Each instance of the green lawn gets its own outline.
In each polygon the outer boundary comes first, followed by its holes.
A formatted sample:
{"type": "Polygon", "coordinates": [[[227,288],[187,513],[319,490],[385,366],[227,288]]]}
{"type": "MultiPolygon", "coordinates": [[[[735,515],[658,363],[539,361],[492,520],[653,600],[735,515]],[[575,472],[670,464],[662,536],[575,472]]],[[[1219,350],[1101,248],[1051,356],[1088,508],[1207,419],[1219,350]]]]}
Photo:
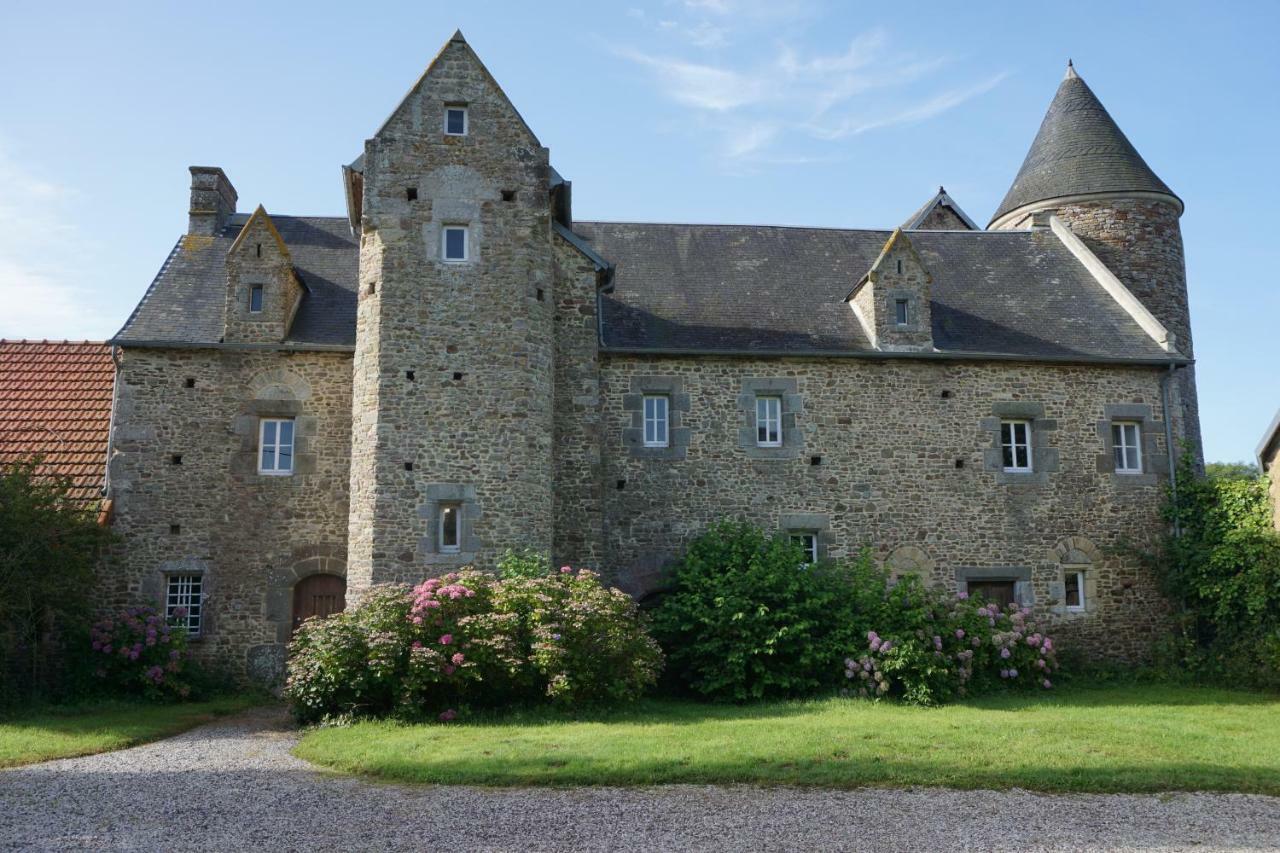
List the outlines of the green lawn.
{"type": "Polygon", "coordinates": [[[1280,697],[1230,691],[1166,686],[1136,686],[1092,690],[1076,689],[1030,697],[1001,696],[935,709],[837,699],[737,707],[711,706],[668,700],[642,702],[621,711],[573,717],[531,712],[445,725],[374,722],[309,731],[295,750],[300,757],[332,769],[396,781],[485,785],[641,785],[671,783],[742,783],[812,785],[829,787],[939,785],[961,788],[1023,788],[1046,791],[1141,792],[1176,790],[1220,790],[1280,794],[1280,697]]]}
{"type": "Polygon", "coordinates": [[[83,755],[124,748],[178,733],[221,716],[244,709],[260,702],[260,698],[231,696],[208,701],[166,705],[151,705],[129,702],[105,702],[76,707],[43,707],[0,717],[0,768],[59,758],[83,755]]]}

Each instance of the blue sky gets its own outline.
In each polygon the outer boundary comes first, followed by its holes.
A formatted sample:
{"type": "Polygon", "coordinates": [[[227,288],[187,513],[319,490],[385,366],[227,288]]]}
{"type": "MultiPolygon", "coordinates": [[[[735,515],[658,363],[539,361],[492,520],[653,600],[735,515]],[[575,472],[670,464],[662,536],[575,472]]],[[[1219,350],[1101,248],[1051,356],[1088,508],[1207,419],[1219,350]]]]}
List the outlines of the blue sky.
{"type": "Polygon", "coordinates": [[[1275,148],[1280,137],[1280,3],[875,3],[810,0],[679,0],[518,3],[477,2],[279,3],[224,1],[217,4],[56,2],[9,5],[0,60],[0,195],[0,337],[106,338],[120,326],[185,226],[189,164],[222,165],[240,192],[241,208],[293,214],[341,214],[343,206],[338,166],[354,157],[454,29],[460,27],[574,185],[575,215],[582,219],[799,224],[882,228],[899,223],[942,184],[973,218],[985,223],[1009,186],[1070,57],[1148,162],[1187,203],[1183,219],[1207,456],[1212,460],[1247,459],[1280,402],[1272,340],[1278,315],[1275,148]]]}

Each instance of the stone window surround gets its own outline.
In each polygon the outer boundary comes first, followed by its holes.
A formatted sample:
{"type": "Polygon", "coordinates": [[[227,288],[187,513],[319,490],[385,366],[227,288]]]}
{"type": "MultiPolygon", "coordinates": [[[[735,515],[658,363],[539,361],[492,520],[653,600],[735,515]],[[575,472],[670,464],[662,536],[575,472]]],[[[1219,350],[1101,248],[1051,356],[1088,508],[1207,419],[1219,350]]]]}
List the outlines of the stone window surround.
{"type": "Polygon", "coordinates": [[[815,534],[817,542],[818,560],[823,561],[829,558],[830,549],[834,542],[834,538],[831,531],[829,515],[818,513],[781,513],[779,520],[779,527],[782,534],[790,536],[805,533],[815,534]]]}
{"type": "Polygon", "coordinates": [[[1155,420],[1150,406],[1142,404],[1112,404],[1104,406],[1104,419],[1097,422],[1098,433],[1105,449],[1098,457],[1097,469],[1100,473],[1109,475],[1113,483],[1120,486],[1149,486],[1158,484],[1160,477],[1168,475],[1169,463],[1167,454],[1160,453],[1157,444],[1157,437],[1163,425],[1155,420]],[[1139,426],[1142,469],[1140,473],[1118,473],[1114,464],[1114,447],[1111,426],[1116,421],[1138,422],[1139,426]]]}
{"type": "Polygon", "coordinates": [[[884,290],[883,296],[885,308],[885,333],[902,332],[921,332],[920,313],[920,296],[917,290],[902,288],[893,288],[884,290]],[[897,300],[907,300],[907,323],[903,325],[896,324],[896,304],[897,300]]]}
{"type": "Polygon", "coordinates": [[[787,459],[799,457],[803,453],[804,445],[803,436],[798,426],[797,417],[803,410],[803,400],[798,391],[798,380],[794,377],[782,377],[776,378],[755,377],[743,379],[737,401],[742,424],[739,430],[738,443],[749,459],[787,459]],[[756,398],[763,395],[781,397],[782,447],[762,447],[757,444],[756,398]]]}
{"type": "Polygon", "coordinates": [[[994,473],[997,484],[1006,485],[1026,484],[1045,485],[1048,481],[1048,475],[1059,471],[1059,450],[1049,445],[1049,434],[1057,430],[1057,420],[1045,418],[1045,408],[1042,403],[1018,401],[998,401],[992,404],[992,416],[982,419],[980,429],[990,435],[990,444],[984,451],[984,470],[994,473]],[[1001,421],[1012,419],[1029,421],[1031,425],[1031,456],[1032,470],[1028,472],[1004,470],[1001,440],[1001,421]]]}
{"type": "Polygon", "coordinates": [[[289,482],[292,477],[258,473],[258,454],[261,431],[259,422],[265,418],[290,418],[294,421],[293,476],[315,473],[317,457],[311,449],[312,440],[317,430],[317,419],[313,416],[306,415],[304,404],[299,400],[255,399],[247,403],[242,413],[236,416],[232,426],[232,432],[240,437],[240,449],[232,455],[231,468],[233,475],[263,481],[289,482]]]}
{"type": "Polygon", "coordinates": [[[1061,617],[1080,618],[1095,614],[1098,609],[1099,599],[1096,567],[1102,560],[1103,554],[1090,540],[1077,536],[1063,538],[1053,549],[1052,555],[1057,564],[1056,579],[1049,587],[1050,605],[1054,614],[1061,617]],[[1065,601],[1065,575],[1074,572],[1083,573],[1083,608],[1067,608],[1065,601]]]}
{"type": "Polygon", "coordinates": [[[201,575],[201,619],[199,633],[189,636],[189,642],[201,642],[215,632],[215,622],[214,615],[209,605],[213,598],[212,589],[213,574],[209,570],[209,562],[193,558],[163,560],[158,567],[143,578],[142,591],[144,598],[155,602],[160,613],[166,613],[168,578],[172,575],[201,575]]]}
{"type": "Polygon", "coordinates": [[[461,566],[473,562],[480,545],[475,535],[475,523],[482,517],[474,485],[465,484],[430,483],[425,486],[427,501],[418,508],[418,516],[426,521],[426,535],[419,540],[417,549],[419,555],[427,565],[461,566]],[[457,551],[442,552],[438,541],[440,528],[440,508],[442,504],[454,504],[459,506],[459,547],[457,551]]]}
{"type": "MultiPolygon", "coordinates": [[[[422,238],[424,242],[428,261],[445,270],[461,271],[473,267],[481,261],[484,236],[484,230],[481,214],[481,206],[486,199],[447,198],[432,198],[431,218],[422,224],[422,238]],[[463,227],[467,229],[466,260],[445,260],[443,251],[444,231],[445,227],[463,227]]],[[[433,188],[424,181],[418,187],[420,194],[432,192],[433,188]]],[[[497,198],[497,190],[492,194],[497,198]]]]}
{"type": "Polygon", "coordinates": [[[969,580],[1014,581],[1014,601],[1022,606],[1031,607],[1035,602],[1034,590],[1032,584],[1032,570],[1028,567],[956,567],[955,572],[957,591],[967,593],[969,580]]]}
{"type": "Polygon", "coordinates": [[[686,459],[692,431],[684,425],[684,415],[690,411],[691,403],[689,394],[685,392],[682,378],[673,376],[642,375],[631,377],[629,393],[623,396],[623,412],[629,414],[629,425],[624,428],[622,433],[623,443],[633,458],[677,461],[686,459]],[[644,421],[643,404],[644,396],[666,395],[669,399],[668,412],[668,445],[664,447],[645,447],[644,442],[644,421]]]}

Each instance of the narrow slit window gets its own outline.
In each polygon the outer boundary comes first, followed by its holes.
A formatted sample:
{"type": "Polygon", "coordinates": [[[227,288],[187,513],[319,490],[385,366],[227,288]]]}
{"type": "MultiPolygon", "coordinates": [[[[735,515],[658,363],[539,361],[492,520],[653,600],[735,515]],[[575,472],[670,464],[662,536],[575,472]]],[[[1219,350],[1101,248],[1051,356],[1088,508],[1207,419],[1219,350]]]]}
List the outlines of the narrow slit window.
{"type": "Polygon", "coordinates": [[[1137,474],[1142,472],[1142,466],[1140,440],[1140,425],[1136,422],[1117,422],[1112,424],[1112,440],[1116,473],[1137,474]]]}
{"type": "Polygon", "coordinates": [[[259,462],[259,474],[276,476],[293,474],[294,444],[294,421],[290,419],[262,419],[260,423],[259,462]]]}
{"type": "Polygon", "coordinates": [[[444,260],[450,262],[464,262],[468,260],[469,249],[468,244],[468,228],[464,226],[446,226],[442,233],[442,251],[444,260]]]}
{"type": "Polygon", "coordinates": [[[800,531],[791,533],[790,538],[793,543],[799,546],[805,555],[805,562],[801,565],[806,566],[815,565],[818,561],[818,537],[815,531],[800,531]]]}
{"type": "Polygon", "coordinates": [[[453,136],[466,136],[468,131],[468,112],[465,106],[447,106],[445,110],[445,134],[453,136]]]}
{"type": "Polygon", "coordinates": [[[1067,571],[1064,577],[1065,587],[1064,603],[1068,611],[1081,611],[1085,609],[1085,596],[1084,573],[1079,571],[1067,571]]]}
{"type": "Polygon", "coordinates": [[[249,297],[249,311],[252,313],[261,313],[263,309],[264,286],[260,284],[251,285],[249,297]]]}
{"type": "Polygon", "coordinates": [[[669,446],[669,398],[665,395],[646,395],[643,401],[644,435],[644,447],[664,448],[669,446]]]}
{"type": "Polygon", "coordinates": [[[757,445],[761,447],[782,447],[781,398],[776,396],[763,396],[756,399],[756,409],[757,445]]]}
{"type": "Polygon", "coordinates": [[[895,299],[894,305],[895,313],[895,323],[899,326],[904,326],[908,325],[909,309],[909,299],[895,299]]]}
{"type": "Polygon", "coordinates": [[[1001,422],[1001,439],[1003,469],[1008,472],[1030,472],[1032,468],[1031,443],[1031,422],[1023,420],[1007,420],[1001,422]]]}
{"type": "Polygon", "coordinates": [[[191,637],[200,636],[202,620],[202,576],[198,574],[173,574],[167,576],[165,614],[169,623],[186,630],[191,637]]]}
{"type": "Polygon", "coordinates": [[[440,505],[439,516],[439,549],[441,553],[460,553],[460,505],[455,503],[448,503],[440,505]]]}

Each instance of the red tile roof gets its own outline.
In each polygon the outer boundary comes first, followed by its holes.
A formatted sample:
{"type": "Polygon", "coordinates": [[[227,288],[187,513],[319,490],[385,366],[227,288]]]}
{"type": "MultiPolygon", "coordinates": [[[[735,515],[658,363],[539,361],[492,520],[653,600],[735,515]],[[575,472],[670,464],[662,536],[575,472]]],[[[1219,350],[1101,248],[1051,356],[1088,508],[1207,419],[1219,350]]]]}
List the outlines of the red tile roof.
{"type": "Polygon", "coordinates": [[[104,479],[113,392],[114,368],[109,345],[98,342],[0,341],[0,465],[39,454],[54,472],[73,478],[75,496],[87,502],[100,500],[104,479]]]}

